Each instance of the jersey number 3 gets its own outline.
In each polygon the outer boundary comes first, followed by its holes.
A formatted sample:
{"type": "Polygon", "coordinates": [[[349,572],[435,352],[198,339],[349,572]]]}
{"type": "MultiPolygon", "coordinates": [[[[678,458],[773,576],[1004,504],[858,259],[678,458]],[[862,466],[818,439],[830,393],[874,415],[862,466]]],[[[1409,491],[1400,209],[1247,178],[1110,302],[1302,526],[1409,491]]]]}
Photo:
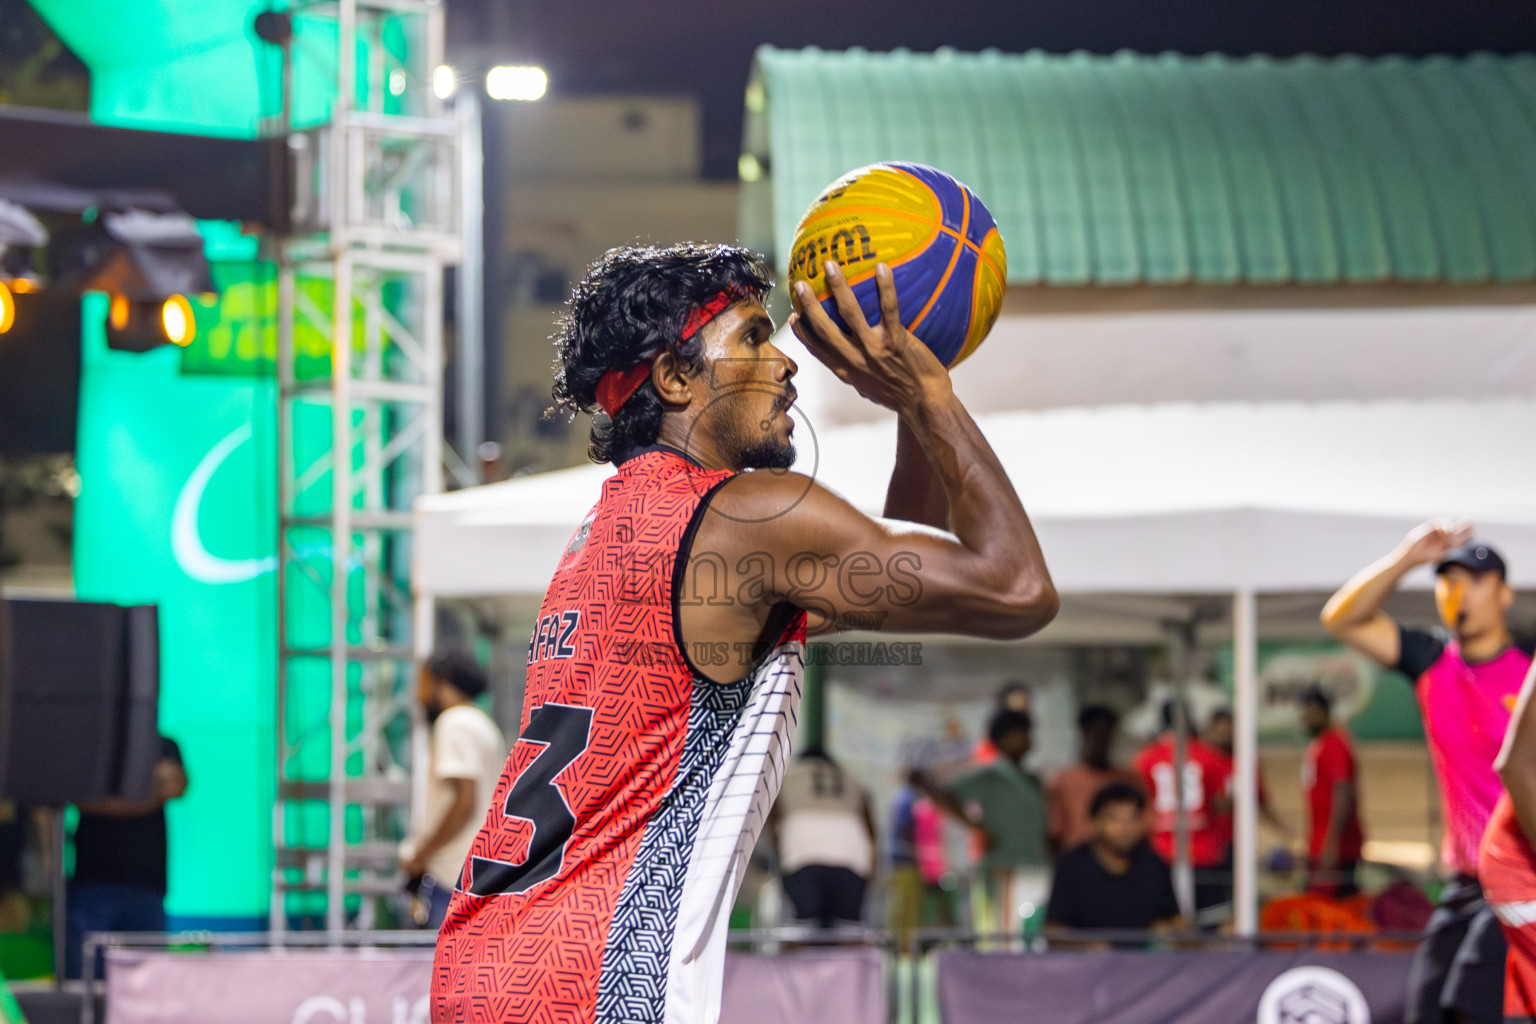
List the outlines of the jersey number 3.
{"type": "Polygon", "coordinates": [[[480,857],[471,857],[469,893],[479,896],[525,893],[531,887],[554,877],[563,865],[565,850],[575,828],[575,818],[555,779],[588,748],[593,709],[571,705],[545,704],[531,712],[528,725],[517,741],[545,745],[543,749],[516,779],[505,800],[504,811],[507,817],[528,822],[532,827],[527,856],[520,864],[480,857]]]}

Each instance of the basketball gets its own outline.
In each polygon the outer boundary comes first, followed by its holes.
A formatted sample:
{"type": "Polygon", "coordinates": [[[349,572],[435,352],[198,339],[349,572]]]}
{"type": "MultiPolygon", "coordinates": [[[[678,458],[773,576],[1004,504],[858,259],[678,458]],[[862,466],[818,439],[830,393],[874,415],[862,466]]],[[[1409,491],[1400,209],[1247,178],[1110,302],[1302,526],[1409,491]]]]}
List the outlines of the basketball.
{"type": "Polygon", "coordinates": [[[943,171],[916,163],[885,162],[853,170],[828,186],[809,208],[796,229],[789,269],[790,283],[805,280],[839,328],[845,328],[826,283],[823,261],[838,261],[869,323],[878,323],[880,317],[875,268],[880,261],[892,268],[902,324],[951,368],[975,351],[997,320],[1006,282],[1006,251],[993,217],[971,189],[943,171]]]}

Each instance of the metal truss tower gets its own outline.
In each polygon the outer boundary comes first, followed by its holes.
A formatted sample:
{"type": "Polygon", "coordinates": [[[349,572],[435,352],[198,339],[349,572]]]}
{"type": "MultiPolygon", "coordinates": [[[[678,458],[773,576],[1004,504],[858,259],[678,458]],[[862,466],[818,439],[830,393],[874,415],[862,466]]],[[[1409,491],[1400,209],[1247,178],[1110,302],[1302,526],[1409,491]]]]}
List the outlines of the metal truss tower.
{"type": "Polygon", "coordinates": [[[429,0],[334,0],[291,5],[292,38],[285,48],[283,125],[294,183],[291,231],[278,241],[279,635],[274,878],[269,925],[278,933],[299,920],[335,931],[378,926],[381,903],[396,890],[396,846],[414,805],[409,765],[426,754],[425,733],[414,699],[414,659],[431,645],[432,609],[412,600],[409,582],[412,500],[442,489],[443,271],[459,255],[459,128],[432,90],[432,73],[444,60],[444,7],[429,0]],[[294,66],[305,60],[335,89],[330,118],[314,128],[293,127],[294,66]]]}

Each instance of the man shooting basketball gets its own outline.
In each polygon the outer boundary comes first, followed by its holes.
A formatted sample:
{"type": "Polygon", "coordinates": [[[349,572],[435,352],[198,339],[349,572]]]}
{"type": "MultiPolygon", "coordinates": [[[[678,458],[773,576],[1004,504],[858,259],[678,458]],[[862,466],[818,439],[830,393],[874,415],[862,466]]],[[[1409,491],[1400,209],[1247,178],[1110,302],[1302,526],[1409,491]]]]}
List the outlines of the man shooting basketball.
{"type": "Polygon", "coordinates": [[[740,248],[686,246],[613,250],[599,260],[576,290],[557,339],[556,400],[566,410],[604,411],[592,434],[591,455],[619,467],[566,550],[548,590],[530,646],[523,727],[461,876],[438,945],[433,976],[434,1021],[714,1022],[718,1016],[728,912],[746,860],[778,788],[796,718],[806,637],[858,624],[895,632],[941,631],[1000,638],[1030,635],[1053,619],[1058,601],[1029,520],[997,458],[955,396],[945,367],[900,325],[891,272],[879,268],[880,323],[869,327],[836,265],[827,267],[846,333],[802,290],[795,295],[794,332],[843,382],[899,415],[897,457],[883,520],[869,518],[812,479],[791,472],[795,362],[777,349],[762,301],[770,285],[762,259],[740,248]]]}

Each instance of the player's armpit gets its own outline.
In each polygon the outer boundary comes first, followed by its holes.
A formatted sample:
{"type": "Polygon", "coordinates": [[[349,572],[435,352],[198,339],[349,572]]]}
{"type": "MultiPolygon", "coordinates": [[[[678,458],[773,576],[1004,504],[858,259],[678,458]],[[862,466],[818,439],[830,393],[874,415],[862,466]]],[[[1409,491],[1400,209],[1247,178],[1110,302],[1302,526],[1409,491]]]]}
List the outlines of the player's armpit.
{"type": "Polygon", "coordinates": [[[1035,633],[1053,618],[1059,602],[1048,577],[1020,570],[1017,565],[972,550],[951,534],[911,524],[871,518],[817,482],[798,474],[757,472],[736,476],[715,493],[697,533],[687,569],[691,576],[708,567],[722,585],[718,597],[763,611],[782,601],[806,610],[821,629],[855,629],[901,633],[940,632],[995,638],[1017,638],[1035,633]]]}

